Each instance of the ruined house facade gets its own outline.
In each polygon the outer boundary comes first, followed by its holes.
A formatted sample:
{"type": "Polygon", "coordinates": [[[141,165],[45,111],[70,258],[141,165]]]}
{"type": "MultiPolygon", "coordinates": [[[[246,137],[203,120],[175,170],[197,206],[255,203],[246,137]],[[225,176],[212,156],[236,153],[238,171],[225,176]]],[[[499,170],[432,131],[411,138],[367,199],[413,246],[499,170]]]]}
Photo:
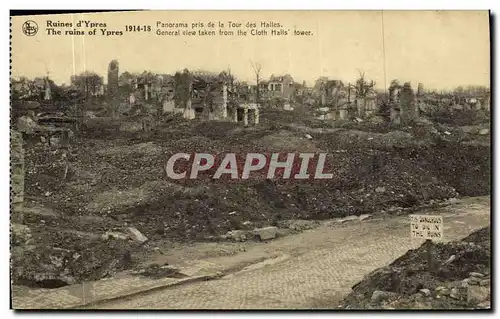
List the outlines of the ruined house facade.
{"type": "Polygon", "coordinates": [[[266,92],[269,97],[274,97],[283,98],[288,101],[292,99],[296,89],[293,77],[288,74],[281,76],[276,76],[272,75],[268,81],[263,81],[261,84],[261,88],[266,92]]]}
{"type": "Polygon", "coordinates": [[[193,79],[192,102],[192,107],[195,111],[195,116],[211,120],[214,119],[223,119],[227,117],[228,88],[227,84],[223,79],[215,77],[207,77],[195,76],[193,79]]]}

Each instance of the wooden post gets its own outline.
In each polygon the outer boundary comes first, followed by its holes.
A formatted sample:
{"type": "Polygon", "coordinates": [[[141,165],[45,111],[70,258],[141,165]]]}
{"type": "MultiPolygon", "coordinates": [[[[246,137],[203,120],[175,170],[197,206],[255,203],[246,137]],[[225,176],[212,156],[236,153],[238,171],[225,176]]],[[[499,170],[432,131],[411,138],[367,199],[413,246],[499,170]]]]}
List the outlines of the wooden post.
{"type": "Polygon", "coordinates": [[[427,251],[427,262],[428,270],[431,274],[432,273],[435,271],[435,265],[433,253],[434,248],[434,244],[431,239],[427,239],[426,241],[427,251]]]}
{"type": "Polygon", "coordinates": [[[432,274],[438,270],[439,266],[436,261],[434,255],[435,244],[433,241],[434,238],[443,238],[443,220],[442,216],[438,215],[429,215],[410,215],[410,236],[413,238],[419,238],[425,239],[425,243],[421,246],[426,248],[426,256],[421,256],[427,260],[427,271],[432,274]]]}

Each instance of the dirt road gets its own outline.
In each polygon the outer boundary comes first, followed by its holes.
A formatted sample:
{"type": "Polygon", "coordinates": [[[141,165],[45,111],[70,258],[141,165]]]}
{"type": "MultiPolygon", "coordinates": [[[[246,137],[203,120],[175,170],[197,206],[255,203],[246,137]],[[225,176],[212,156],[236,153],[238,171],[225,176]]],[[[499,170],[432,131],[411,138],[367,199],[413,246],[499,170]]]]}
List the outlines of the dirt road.
{"type": "MultiPolygon", "coordinates": [[[[315,229],[296,235],[291,235],[265,244],[261,244],[240,254],[256,254],[263,251],[276,253],[278,257],[253,265],[242,271],[229,275],[217,280],[194,283],[92,306],[99,309],[265,309],[332,308],[350,291],[350,287],[361,279],[367,273],[390,262],[410,249],[418,247],[422,241],[409,238],[409,217],[399,216],[360,221],[350,221],[340,224],[326,223],[315,229]]],[[[490,205],[488,197],[465,199],[461,202],[444,208],[424,211],[419,213],[440,214],[444,217],[444,235],[446,241],[462,238],[474,230],[490,224],[490,205]]]]}

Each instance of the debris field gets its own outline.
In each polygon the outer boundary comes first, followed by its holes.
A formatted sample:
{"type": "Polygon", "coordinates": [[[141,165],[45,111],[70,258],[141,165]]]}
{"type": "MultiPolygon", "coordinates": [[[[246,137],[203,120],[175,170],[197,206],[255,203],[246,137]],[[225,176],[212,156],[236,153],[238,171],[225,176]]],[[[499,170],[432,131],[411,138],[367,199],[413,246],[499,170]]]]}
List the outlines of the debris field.
{"type": "Polygon", "coordinates": [[[297,108],[293,111],[262,109],[260,126],[245,127],[238,123],[211,121],[188,121],[179,116],[166,116],[160,119],[153,130],[132,132],[123,130],[124,124],[115,124],[111,120],[75,134],[71,144],[71,165],[67,178],[63,179],[64,167],[58,146],[48,146],[36,139],[28,140],[25,146],[25,210],[22,222],[28,229],[20,228],[12,232],[18,244],[12,244],[13,283],[48,286],[54,286],[102,278],[134,265],[134,251],[152,248],[154,241],[166,239],[183,242],[229,240],[228,232],[240,230],[248,231],[277,225],[286,220],[318,220],[383,211],[397,213],[403,209],[459,196],[474,196],[490,194],[490,147],[489,136],[464,132],[459,129],[432,123],[394,129],[387,124],[376,122],[326,124],[308,115],[306,111],[297,108]],[[166,160],[172,155],[179,152],[220,154],[232,152],[239,154],[254,153],[328,153],[327,162],[333,179],[300,181],[279,179],[218,180],[198,178],[194,179],[170,180],[165,173],[166,160]]]}

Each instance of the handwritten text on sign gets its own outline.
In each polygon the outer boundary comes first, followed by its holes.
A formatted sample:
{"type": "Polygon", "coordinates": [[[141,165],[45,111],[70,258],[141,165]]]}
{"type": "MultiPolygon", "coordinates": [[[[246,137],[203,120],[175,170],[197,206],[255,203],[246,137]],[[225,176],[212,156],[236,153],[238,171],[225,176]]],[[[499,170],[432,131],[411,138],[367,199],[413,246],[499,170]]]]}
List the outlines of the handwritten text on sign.
{"type": "Polygon", "coordinates": [[[432,239],[439,239],[443,237],[443,220],[442,216],[430,215],[410,215],[411,233],[411,237],[415,238],[432,239]]]}

